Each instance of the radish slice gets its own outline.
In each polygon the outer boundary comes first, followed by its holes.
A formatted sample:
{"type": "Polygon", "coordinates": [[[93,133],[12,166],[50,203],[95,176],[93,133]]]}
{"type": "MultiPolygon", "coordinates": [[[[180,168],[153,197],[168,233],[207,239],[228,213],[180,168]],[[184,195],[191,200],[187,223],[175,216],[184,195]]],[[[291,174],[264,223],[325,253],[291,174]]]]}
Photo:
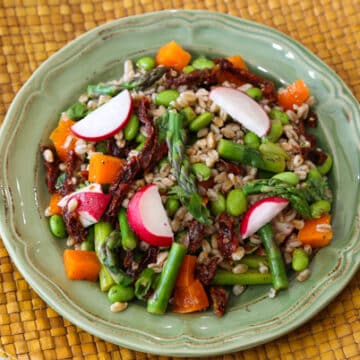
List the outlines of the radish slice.
{"type": "Polygon", "coordinates": [[[260,137],[265,136],[269,130],[271,125],[270,119],[264,110],[257,102],[247,95],[239,90],[227,87],[216,87],[210,91],[209,98],[221,108],[235,120],[247,129],[253,132],[260,137]]]}
{"type": "Polygon", "coordinates": [[[79,214],[79,219],[83,227],[87,227],[96,223],[100,220],[108,205],[111,199],[111,195],[102,193],[101,184],[92,184],[68,195],[63,198],[59,201],[58,205],[63,208],[68,205],[70,200],[75,199],[77,200],[77,206],[74,210],[79,214]]]}
{"type": "Polygon", "coordinates": [[[79,138],[91,141],[97,141],[107,139],[111,137],[121,130],[127,123],[129,121],[133,106],[132,96],[128,90],[123,90],[123,91],[106,103],[90,113],[84,118],[74,124],[71,128],[72,132],[79,138]]]}
{"type": "Polygon", "coordinates": [[[240,233],[243,239],[247,238],[254,234],[258,230],[269,222],[276,216],[288,205],[289,201],[286,199],[278,197],[271,197],[269,198],[261,199],[255,203],[248,209],[243,218],[240,228],[240,233]]]}
{"type": "Polygon", "coordinates": [[[131,199],[129,203],[127,212],[129,224],[141,240],[148,243],[153,246],[161,246],[166,247],[171,245],[173,241],[174,235],[170,225],[168,217],[161,200],[160,194],[156,185],[147,185],[138,191],[131,199]]]}

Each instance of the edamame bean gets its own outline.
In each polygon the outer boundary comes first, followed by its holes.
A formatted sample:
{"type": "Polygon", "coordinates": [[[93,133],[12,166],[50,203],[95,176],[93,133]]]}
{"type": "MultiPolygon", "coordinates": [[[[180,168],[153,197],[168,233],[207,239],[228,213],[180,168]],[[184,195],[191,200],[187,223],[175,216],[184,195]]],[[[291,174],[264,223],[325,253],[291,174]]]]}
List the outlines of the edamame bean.
{"type": "Polygon", "coordinates": [[[321,174],[322,175],[326,175],[330,170],[332,166],[333,160],[331,155],[327,153],[327,157],[323,164],[322,163],[319,167],[318,165],[317,168],[321,174]]]}
{"type": "Polygon", "coordinates": [[[284,112],[277,109],[272,109],[269,114],[269,117],[272,119],[277,119],[281,121],[282,125],[286,125],[289,124],[289,116],[284,112]]]}
{"type": "Polygon", "coordinates": [[[146,138],[143,134],[139,133],[136,137],[136,142],[141,143],[145,141],[146,139],[146,138]]]}
{"type": "Polygon", "coordinates": [[[81,243],[80,248],[82,250],[90,251],[94,251],[95,250],[95,246],[94,241],[95,241],[94,236],[94,226],[92,226],[88,228],[88,232],[86,238],[86,240],[81,243]]]}
{"type": "Polygon", "coordinates": [[[140,143],[136,146],[135,150],[140,151],[142,150],[145,144],[145,141],[140,143]]]}
{"type": "Polygon", "coordinates": [[[279,145],[271,142],[264,142],[264,143],[260,145],[259,149],[261,153],[266,154],[275,154],[283,157],[286,159],[290,158],[289,157],[288,153],[279,145]]]}
{"type": "Polygon", "coordinates": [[[136,62],[136,66],[140,69],[144,69],[142,70],[148,71],[154,68],[155,66],[155,59],[151,57],[141,57],[143,58],[139,58],[136,62]]]}
{"type": "Polygon", "coordinates": [[[179,200],[171,197],[169,197],[166,201],[165,206],[167,213],[171,218],[177,211],[180,207],[180,203],[179,200]]]}
{"type": "Polygon", "coordinates": [[[140,133],[136,136],[136,141],[138,144],[136,148],[134,148],[138,151],[141,151],[144,146],[146,141],[146,137],[140,133]]]}
{"type": "Polygon", "coordinates": [[[319,200],[310,205],[310,209],[311,215],[313,218],[318,218],[325,214],[329,213],[331,209],[331,205],[329,201],[325,200],[319,200]]]}
{"type": "Polygon", "coordinates": [[[94,251],[94,244],[92,244],[88,241],[86,240],[82,242],[80,246],[80,249],[84,251],[94,251]]]}
{"type": "Polygon", "coordinates": [[[192,168],[195,174],[199,181],[205,181],[209,179],[211,175],[211,170],[209,167],[202,163],[196,163],[192,165],[192,168]]]}
{"type": "Polygon", "coordinates": [[[299,182],[299,178],[297,174],[293,172],[289,171],[285,172],[279,173],[273,176],[272,177],[272,178],[277,179],[292,185],[297,185],[299,182]]]}
{"type": "Polygon", "coordinates": [[[155,100],[155,104],[159,106],[160,105],[164,105],[162,106],[168,107],[172,101],[175,101],[179,96],[180,95],[178,91],[174,90],[165,90],[156,94],[155,100]]]}
{"type": "Polygon", "coordinates": [[[106,154],[107,152],[107,147],[105,142],[104,141],[100,141],[96,143],[95,148],[97,152],[102,152],[100,153],[106,154]]]}
{"type": "Polygon", "coordinates": [[[210,69],[214,67],[215,65],[215,63],[211,60],[210,60],[203,56],[200,56],[193,61],[191,65],[192,65],[194,69],[200,70],[208,68],[210,69]]]}
{"type": "Polygon", "coordinates": [[[191,65],[187,65],[189,66],[185,66],[183,69],[183,73],[187,74],[190,73],[196,69],[191,65]]]}
{"type": "Polygon", "coordinates": [[[131,301],[134,297],[134,290],[133,288],[129,286],[124,286],[119,284],[115,284],[117,285],[112,286],[109,291],[108,294],[108,298],[111,303],[120,302],[124,302],[131,301]]]}
{"type": "Polygon", "coordinates": [[[308,180],[312,180],[314,181],[318,180],[322,178],[322,176],[320,172],[317,168],[311,168],[308,173],[307,178],[308,180]]]}
{"type": "Polygon", "coordinates": [[[210,209],[213,215],[216,216],[218,215],[226,210],[226,201],[224,196],[220,193],[217,194],[217,199],[215,200],[210,201],[210,209]]]}
{"type": "Polygon", "coordinates": [[[309,262],[309,257],[307,253],[301,248],[298,248],[294,250],[292,256],[292,267],[294,271],[301,271],[305,270],[308,266],[309,262]]]}
{"type": "Polygon", "coordinates": [[[283,133],[283,126],[280,120],[278,119],[272,119],[271,122],[271,127],[269,133],[264,137],[265,141],[269,141],[275,143],[276,143],[283,133]]]}
{"type": "Polygon", "coordinates": [[[208,126],[211,122],[213,118],[213,114],[208,112],[204,112],[197,117],[190,123],[189,128],[192,131],[198,131],[208,126]]]}
{"type": "Polygon", "coordinates": [[[251,132],[247,132],[244,137],[244,144],[248,146],[256,149],[259,148],[261,141],[260,143],[260,139],[255,133],[251,132]]]}
{"type": "Polygon", "coordinates": [[[196,114],[194,110],[190,107],[189,106],[184,108],[183,108],[180,113],[185,117],[184,126],[186,126],[192,121],[196,118],[196,114]]]}
{"type": "Polygon", "coordinates": [[[125,127],[124,130],[124,136],[127,141],[130,141],[134,139],[137,135],[139,130],[140,124],[140,122],[136,114],[132,114],[132,115],[129,121],[125,127]]]}
{"type": "Polygon", "coordinates": [[[261,89],[260,89],[256,87],[252,87],[246,91],[246,94],[252,98],[256,101],[260,101],[262,97],[262,93],[261,89]]]}
{"type": "Polygon", "coordinates": [[[62,216],[58,214],[55,214],[50,217],[49,222],[50,229],[53,235],[59,238],[63,238],[66,237],[67,233],[64,220],[63,220],[62,216]]]}
{"type": "Polygon", "coordinates": [[[242,190],[240,189],[232,189],[228,194],[226,200],[226,210],[230,215],[234,216],[238,216],[245,212],[247,209],[247,200],[246,196],[242,190]]]}

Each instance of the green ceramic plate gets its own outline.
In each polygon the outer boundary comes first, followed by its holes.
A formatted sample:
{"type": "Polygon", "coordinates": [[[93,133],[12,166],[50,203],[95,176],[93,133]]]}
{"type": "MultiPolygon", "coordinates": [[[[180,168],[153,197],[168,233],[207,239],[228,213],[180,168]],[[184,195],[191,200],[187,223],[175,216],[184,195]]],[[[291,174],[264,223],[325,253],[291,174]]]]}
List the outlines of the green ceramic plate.
{"type": "Polygon", "coordinates": [[[110,342],[145,352],[178,356],[207,356],[235,351],[269,341],[294,329],[308,320],[328,303],[344,288],[358,268],[360,256],[359,227],[359,195],[360,163],[359,159],[360,117],[358,104],[345,84],[319,59],[298,43],[270,28],[223,14],[200,11],[167,11],[122,19],[91,31],[75,40],[45,62],[24,85],[11,106],[1,130],[0,149],[1,235],[14,262],[25,278],[47,303],[66,318],[83,329],[110,342]],[[73,102],[89,83],[120,77],[124,59],[152,53],[172,38],[193,52],[228,55],[240,52],[258,73],[271,77],[281,84],[286,84],[300,78],[304,79],[317,99],[316,108],[320,121],[318,132],[323,146],[333,154],[335,166],[331,176],[331,183],[335,190],[335,203],[333,217],[335,237],[330,246],[319,251],[311,265],[312,275],[304,284],[292,281],[289,290],[281,292],[275,299],[267,298],[268,286],[249,288],[242,296],[231,301],[227,315],[218,320],[211,312],[189,315],[168,314],[162,317],[148,314],[141,303],[132,304],[125,313],[110,313],[108,300],[96,284],[68,281],[65,277],[62,262],[63,241],[57,240],[50,235],[47,221],[43,214],[49,199],[44,182],[44,171],[38,149],[40,144],[46,142],[50,132],[57,122],[59,113],[73,102]]]}

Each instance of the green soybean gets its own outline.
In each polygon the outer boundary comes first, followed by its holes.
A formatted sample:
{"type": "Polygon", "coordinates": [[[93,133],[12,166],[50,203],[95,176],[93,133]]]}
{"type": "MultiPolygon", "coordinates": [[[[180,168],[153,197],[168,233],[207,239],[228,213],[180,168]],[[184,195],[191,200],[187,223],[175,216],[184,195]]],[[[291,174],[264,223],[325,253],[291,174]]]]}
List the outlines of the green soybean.
{"type": "Polygon", "coordinates": [[[196,114],[194,110],[190,107],[188,106],[184,108],[179,112],[183,115],[185,119],[184,126],[186,126],[196,118],[196,114]]]}
{"type": "Polygon", "coordinates": [[[330,154],[326,154],[327,156],[326,161],[325,159],[324,163],[319,166],[317,166],[317,168],[321,174],[322,175],[326,175],[330,170],[332,166],[333,160],[331,155],[330,154]]]}
{"type": "Polygon", "coordinates": [[[209,167],[202,163],[196,163],[192,165],[192,169],[199,181],[205,181],[209,179],[211,175],[211,170],[209,167]]]}
{"type": "Polygon", "coordinates": [[[145,144],[145,140],[144,142],[139,143],[135,149],[135,150],[140,151],[142,150],[145,144]]]}
{"type": "Polygon", "coordinates": [[[294,271],[301,271],[305,270],[308,266],[309,262],[309,257],[307,253],[302,248],[298,248],[294,250],[292,256],[292,267],[294,271]]]}
{"type": "Polygon", "coordinates": [[[208,112],[204,112],[197,117],[190,123],[189,128],[192,131],[198,131],[208,126],[211,122],[213,118],[213,114],[208,112]]]}
{"type": "Polygon", "coordinates": [[[320,172],[317,168],[311,168],[309,171],[307,176],[307,180],[313,181],[316,182],[316,181],[321,179],[322,178],[322,174],[320,172]]]}
{"type": "Polygon", "coordinates": [[[287,171],[285,172],[279,173],[273,176],[272,177],[272,178],[277,179],[292,185],[297,185],[299,182],[299,178],[297,174],[293,172],[289,171],[287,171]]]}
{"type": "Polygon", "coordinates": [[[256,87],[252,87],[246,91],[246,94],[252,98],[256,101],[260,101],[262,97],[262,93],[261,89],[256,87]]]}
{"type": "Polygon", "coordinates": [[[280,156],[281,156],[286,159],[290,158],[289,157],[289,156],[285,150],[279,145],[271,142],[265,142],[260,145],[259,150],[262,154],[274,154],[280,156]]]}
{"type": "Polygon", "coordinates": [[[165,206],[167,213],[171,218],[177,211],[180,207],[180,203],[179,200],[171,197],[169,197],[166,201],[165,206]]]}
{"type": "Polygon", "coordinates": [[[331,205],[329,201],[325,200],[319,200],[310,205],[310,210],[312,218],[318,218],[325,214],[329,213],[331,209],[331,205]]]}
{"type": "Polygon", "coordinates": [[[136,62],[136,66],[140,69],[144,69],[142,70],[148,71],[154,68],[155,66],[155,59],[151,57],[141,57],[143,58],[139,58],[136,62]]]}
{"type": "Polygon", "coordinates": [[[226,210],[226,200],[224,196],[220,193],[217,194],[217,199],[215,200],[210,201],[210,208],[211,212],[215,217],[226,210]]]}
{"type": "Polygon", "coordinates": [[[280,120],[278,119],[272,119],[271,122],[271,127],[269,133],[263,138],[266,140],[271,142],[276,143],[283,133],[283,126],[280,120]]]}
{"type": "Polygon", "coordinates": [[[269,116],[272,119],[276,119],[281,121],[282,125],[286,125],[289,124],[289,116],[284,112],[275,108],[270,111],[269,116]]]}
{"type": "Polygon", "coordinates": [[[259,147],[261,143],[260,139],[255,133],[251,132],[247,132],[244,137],[244,144],[248,146],[256,149],[259,148],[259,147]]]}
{"type": "Polygon", "coordinates": [[[244,213],[247,209],[247,199],[245,193],[240,189],[232,189],[228,194],[226,200],[226,210],[230,215],[234,216],[238,216],[244,213]]]}
{"type": "Polygon", "coordinates": [[[124,136],[127,141],[131,141],[131,140],[135,139],[138,133],[140,125],[140,122],[136,114],[132,114],[132,115],[129,121],[125,127],[124,130],[124,136]]]}
{"type": "Polygon", "coordinates": [[[96,143],[95,148],[97,152],[102,152],[100,153],[106,154],[107,152],[107,146],[105,142],[104,141],[100,141],[96,143]]]}
{"type": "Polygon", "coordinates": [[[175,101],[179,96],[180,95],[178,91],[174,90],[165,90],[156,94],[155,100],[155,104],[159,106],[160,105],[162,105],[168,107],[172,101],[175,101]]]}
{"type": "Polygon", "coordinates": [[[59,238],[63,238],[66,237],[67,233],[64,220],[63,220],[62,216],[58,214],[55,214],[50,217],[49,222],[50,229],[53,235],[59,238]]]}
{"type": "Polygon", "coordinates": [[[83,241],[80,246],[80,249],[84,251],[94,251],[94,245],[87,241],[83,241]]]}
{"type": "Polygon", "coordinates": [[[91,251],[95,251],[95,246],[94,241],[95,243],[94,234],[94,226],[92,226],[88,228],[88,232],[86,238],[86,240],[81,243],[80,248],[82,250],[91,251]]]}
{"type": "Polygon", "coordinates": [[[131,301],[134,297],[134,290],[133,288],[129,286],[125,286],[118,284],[116,284],[111,287],[108,293],[108,298],[111,303],[120,302],[124,302],[131,301]]]}
{"type": "Polygon", "coordinates": [[[141,143],[147,140],[146,139],[146,138],[143,134],[139,133],[136,137],[135,141],[139,143],[141,143]]]}
{"type": "Polygon", "coordinates": [[[196,69],[191,65],[187,65],[189,66],[185,66],[183,69],[183,73],[187,74],[190,73],[196,69]]]}
{"type": "Polygon", "coordinates": [[[215,63],[211,60],[207,58],[204,56],[200,56],[193,61],[191,65],[192,65],[194,69],[201,70],[208,68],[209,69],[213,68],[215,65],[215,63]]]}

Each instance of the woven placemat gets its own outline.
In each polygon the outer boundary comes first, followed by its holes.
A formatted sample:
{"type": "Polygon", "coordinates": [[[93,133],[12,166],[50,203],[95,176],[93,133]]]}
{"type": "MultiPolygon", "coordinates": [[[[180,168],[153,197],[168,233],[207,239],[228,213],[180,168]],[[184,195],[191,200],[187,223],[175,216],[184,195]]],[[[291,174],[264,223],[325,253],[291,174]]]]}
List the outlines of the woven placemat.
{"type": "MultiPolygon", "coordinates": [[[[244,1],[220,0],[131,0],[116,1],[106,0],[16,0],[0,0],[0,125],[3,120],[5,113],[16,93],[40,63],[77,36],[99,25],[117,18],[170,8],[205,9],[222,12],[259,22],[274,27],[301,42],[335,70],[359,99],[360,96],[360,24],[359,20],[360,4],[357,0],[302,0],[270,0],[266,2],[259,0],[244,1]]],[[[0,357],[20,359],[172,359],[133,351],[105,342],[83,331],[64,319],[42,301],[26,282],[13,264],[0,239],[0,357]]],[[[360,359],[360,272],[359,271],[347,288],[324,310],[308,323],[295,331],[273,342],[246,351],[210,358],[215,359],[360,359]]]]}

